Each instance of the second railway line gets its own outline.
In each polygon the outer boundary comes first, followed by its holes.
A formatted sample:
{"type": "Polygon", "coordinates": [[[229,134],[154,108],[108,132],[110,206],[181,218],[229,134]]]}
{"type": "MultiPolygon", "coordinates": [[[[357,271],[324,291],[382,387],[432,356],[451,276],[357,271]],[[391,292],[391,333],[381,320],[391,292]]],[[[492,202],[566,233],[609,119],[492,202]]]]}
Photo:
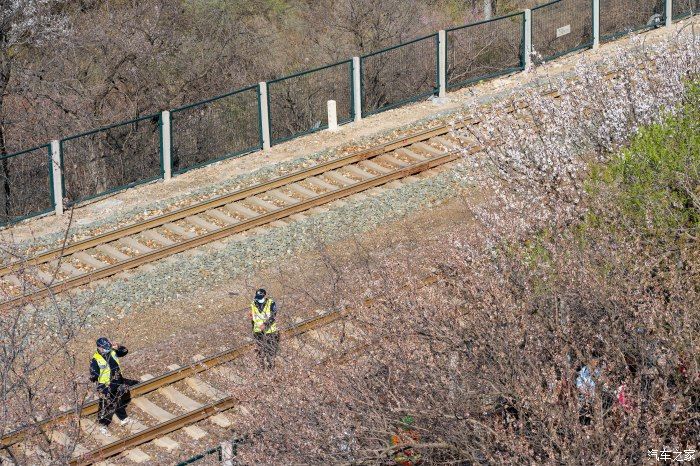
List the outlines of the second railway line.
{"type": "MultiPolygon", "coordinates": [[[[465,153],[476,152],[477,148],[451,134],[452,126],[447,125],[425,131],[261,184],[218,197],[210,200],[58,248],[40,253],[26,261],[10,263],[0,268],[0,279],[5,290],[5,301],[0,304],[0,311],[27,304],[54,294],[84,285],[211,242],[284,219],[348,196],[416,174],[453,161],[465,153]]],[[[460,124],[478,124],[478,120],[470,119],[460,124]]]]}

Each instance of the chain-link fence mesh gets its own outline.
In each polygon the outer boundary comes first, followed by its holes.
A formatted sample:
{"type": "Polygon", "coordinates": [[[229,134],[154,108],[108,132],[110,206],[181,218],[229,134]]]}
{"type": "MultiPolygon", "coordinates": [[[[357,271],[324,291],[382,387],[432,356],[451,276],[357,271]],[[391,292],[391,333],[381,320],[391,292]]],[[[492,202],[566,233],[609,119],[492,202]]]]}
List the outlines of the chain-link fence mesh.
{"type": "Polygon", "coordinates": [[[70,204],[162,177],[160,150],[160,114],[152,114],[126,122],[120,123],[96,130],[62,139],[61,143],[64,185],[64,196],[70,204]]]}
{"type": "Polygon", "coordinates": [[[45,145],[0,157],[0,226],[17,220],[49,211],[53,208],[53,193],[52,187],[50,145],[45,145]]]}
{"type": "Polygon", "coordinates": [[[171,111],[171,119],[172,169],[173,173],[181,173],[195,167],[223,159],[247,153],[261,148],[259,96],[257,86],[251,86],[209,100],[181,107],[171,111]]]}
{"type": "Polygon", "coordinates": [[[524,26],[524,14],[523,12],[473,24],[446,30],[446,78],[447,88],[455,88],[479,80],[500,75],[522,69],[522,61],[524,26]]]}
{"type": "Polygon", "coordinates": [[[564,54],[593,45],[593,13],[592,0],[557,0],[532,9],[532,43],[535,54],[535,62],[552,59],[564,54]]]}
{"type": "Polygon", "coordinates": [[[268,82],[268,102],[271,143],[287,140],[300,135],[327,128],[327,100],[336,100],[337,117],[339,125],[352,120],[352,59],[342,62],[277,79],[268,82]]]}
{"type": "Polygon", "coordinates": [[[700,0],[673,0],[672,3],[673,18],[676,19],[687,17],[696,14],[700,13],[700,0]]]}
{"type": "Polygon", "coordinates": [[[361,57],[362,103],[363,115],[371,114],[434,94],[438,88],[437,65],[438,35],[435,34],[366,55],[361,57]]]}
{"type": "Polygon", "coordinates": [[[601,40],[610,40],[633,31],[656,26],[663,25],[664,21],[665,0],[600,0],[600,30],[601,40]]]}

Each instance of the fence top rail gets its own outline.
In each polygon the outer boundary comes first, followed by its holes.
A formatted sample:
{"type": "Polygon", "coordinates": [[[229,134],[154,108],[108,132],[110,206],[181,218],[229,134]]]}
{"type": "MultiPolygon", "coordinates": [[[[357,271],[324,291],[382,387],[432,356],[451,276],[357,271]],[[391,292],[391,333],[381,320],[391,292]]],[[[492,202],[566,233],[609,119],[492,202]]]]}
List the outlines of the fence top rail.
{"type": "Polygon", "coordinates": [[[294,78],[302,75],[311,73],[319,71],[333,67],[352,63],[352,59],[345,60],[326,65],[309,70],[297,72],[293,74],[274,79],[267,81],[267,85],[281,81],[294,78]]]}
{"type": "Polygon", "coordinates": [[[532,8],[531,11],[533,11],[533,12],[540,9],[545,8],[552,5],[564,1],[562,0],[553,0],[553,1],[546,3],[542,5],[538,5],[538,6],[532,8]]]}
{"type": "Polygon", "coordinates": [[[242,88],[204,100],[174,108],[169,112],[174,113],[186,110],[191,108],[209,103],[224,98],[229,97],[236,94],[255,89],[257,89],[258,85],[254,84],[242,88]]]}
{"type": "Polygon", "coordinates": [[[47,149],[47,152],[50,148],[50,144],[44,144],[42,145],[36,146],[31,148],[16,152],[0,156],[0,160],[3,160],[11,158],[41,149],[47,149]]]}
{"type": "Polygon", "coordinates": [[[61,143],[78,138],[90,135],[124,125],[136,123],[145,120],[152,119],[160,117],[160,112],[142,116],[126,121],[119,122],[81,133],[65,137],[60,140],[61,143]]]}
{"type": "Polygon", "coordinates": [[[426,39],[433,38],[437,39],[439,33],[435,33],[424,36],[405,42],[373,52],[363,55],[359,58],[363,59],[395,49],[417,42],[421,41],[426,39]]]}
{"type": "Polygon", "coordinates": [[[520,11],[518,12],[512,13],[498,17],[480,21],[460,26],[453,27],[445,30],[446,32],[450,32],[459,30],[492,22],[513,17],[520,16],[524,17],[525,11],[520,11]]]}

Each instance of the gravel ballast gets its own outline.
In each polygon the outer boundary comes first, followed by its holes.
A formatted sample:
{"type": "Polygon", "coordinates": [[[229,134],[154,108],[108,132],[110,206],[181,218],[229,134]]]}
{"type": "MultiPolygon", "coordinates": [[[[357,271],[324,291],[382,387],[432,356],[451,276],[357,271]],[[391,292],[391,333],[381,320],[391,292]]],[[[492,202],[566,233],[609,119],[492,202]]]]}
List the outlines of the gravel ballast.
{"type": "MultiPolygon", "coordinates": [[[[433,176],[415,180],[393,189],[389,188],[377,195],[359,195],[344,200],[345,204],[320,214],[314,215],[243,238],[238,235],[198,248],[195,253],[186,252],[129,273],[125,278],[119,275],[101,282],[91,290],[57,296],[57,303],[63,309],[74,308],[87,309],[91,321],[108,315],[119,318],[144,308],[164,303],[181,295],[212,288],[249,271],[253,267],[265,267],[283,258],[300,253],[322,243],[330,243],[364,233],[381,225],[401,218],[414,211],[442,203],[458,194],[464,186],[463,177],[458,171],[444,171],[433,176]]],[[[48,318],[52,313],[52,306],[41,310],[48,318]]]]}

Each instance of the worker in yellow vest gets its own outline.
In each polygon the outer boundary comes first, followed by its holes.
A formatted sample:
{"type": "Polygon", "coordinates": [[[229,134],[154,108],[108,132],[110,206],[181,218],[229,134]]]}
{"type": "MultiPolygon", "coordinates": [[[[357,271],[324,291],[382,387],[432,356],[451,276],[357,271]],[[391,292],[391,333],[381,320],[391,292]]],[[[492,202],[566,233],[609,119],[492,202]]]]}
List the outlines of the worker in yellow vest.
{"type": "Polygon", "coordinates": [[[118,345],[114,346],[107,338],[101,337],[96,342],[97,347],[90,364],[90,380],[96,383],[96,388],[99,398],[99,404],[98,421],[101,425],[100,432],[106,436],[112,436],[107,429],[115,413],[122,426],[128,425],[130,421],[126,412],[126,404],[130,401],[129,386],[137,382],[123,378],[120,363],[120,358],[126,355],[129,351],[124,346],[118,345]]]}
{"type": "Polygon", "coordinates": [[[251,304],[251,318],[253,335],[256,343],[258,352],[263,370],[268,370],[274,368],[274,359],[279,347],[279,334],[276,323],[277,309],[276,304],[273,299],[266,297],[266,290],[262,289],[258,289],[251,304]]]}

